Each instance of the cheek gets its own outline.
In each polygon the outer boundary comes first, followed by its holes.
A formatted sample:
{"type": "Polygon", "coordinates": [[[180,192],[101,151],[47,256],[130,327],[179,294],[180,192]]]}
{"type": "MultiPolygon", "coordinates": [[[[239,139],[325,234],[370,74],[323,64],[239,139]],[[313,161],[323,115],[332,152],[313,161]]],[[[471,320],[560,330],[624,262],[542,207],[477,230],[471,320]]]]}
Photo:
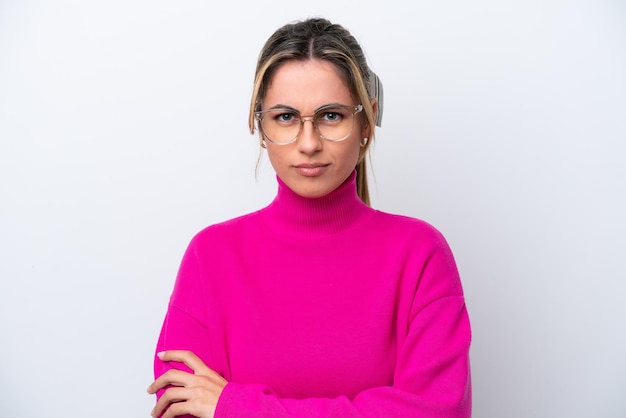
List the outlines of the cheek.
{"type": "Polygon", "coordinates": [[[266,151],[271,164],[275,171],[278,173],[280,172],[284,161],[284,154],[280,149],[273,145],[268,144],[266,151]]]}
{"type": "Polygon", "coordinates": [[[360,147],[356,147],[350,146],[343,150],[339,153],[335,154],[335,171],[336,181],[341,182],[347,178],[352,172],[356,167],[359,161],[360,155],[360,147]]]}
{"type": "Polygon", "coordinates": [[[360,140],[355,140],[356,145],[353,145],[347,149],[343,156],[345,161],[349,163],[352,167],[355,167],[362,157],[361,152],[362,148],[360,145],[360,140]]]}

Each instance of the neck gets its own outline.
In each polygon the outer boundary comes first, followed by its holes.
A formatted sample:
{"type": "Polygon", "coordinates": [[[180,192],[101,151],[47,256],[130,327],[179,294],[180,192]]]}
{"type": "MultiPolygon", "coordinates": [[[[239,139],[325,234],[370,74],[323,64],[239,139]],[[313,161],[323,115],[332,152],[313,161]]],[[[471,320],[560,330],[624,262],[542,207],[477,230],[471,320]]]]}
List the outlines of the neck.
{"type": "Polygon", "coordinates": [[[268,224],[279,232],[292,235],[305,235],[312,236],[333,234],[349,228],[364,214],[371,210],[358,198],[356,186],[356,170],[336,189],[325,196],[313,198],[302,197],[294,192],[278,177],[278,193],[274,200],[265,210],[265,217],[268,224]]]}

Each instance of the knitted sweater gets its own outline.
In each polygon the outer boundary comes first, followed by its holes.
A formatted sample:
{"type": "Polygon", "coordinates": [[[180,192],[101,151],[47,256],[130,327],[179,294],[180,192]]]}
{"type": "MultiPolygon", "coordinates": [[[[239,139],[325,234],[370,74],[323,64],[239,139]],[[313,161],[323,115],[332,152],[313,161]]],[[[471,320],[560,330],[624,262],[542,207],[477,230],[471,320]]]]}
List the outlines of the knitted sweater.
{"type": "MultiPolygon", "coordinates": [[[[219,399],[214,417],[435,417],[458,418],[471,416],[471,390],[469,361],[470,327],[460,280],[452,254],[442,234],[424,221],[374,210],[361,202],[356,194],[355,173],[338,188],[322,198],[303,198],[291,191],[279,178],[278,194],[269,207],[204,229],[193,238],[183,258],[156,350],[184,349],[193,351],[210,367],[229,381],[219,399]]],[[[179,363],[167,364],[155,358],[155,377],[172,367],[189,370],[179,363]]]]}

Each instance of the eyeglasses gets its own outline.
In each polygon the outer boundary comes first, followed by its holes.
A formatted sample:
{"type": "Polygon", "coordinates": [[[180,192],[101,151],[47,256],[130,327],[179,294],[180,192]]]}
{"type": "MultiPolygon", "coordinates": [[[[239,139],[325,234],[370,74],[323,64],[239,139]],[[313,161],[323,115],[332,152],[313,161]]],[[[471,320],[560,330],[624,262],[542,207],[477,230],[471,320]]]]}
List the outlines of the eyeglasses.
{"type": "Polygon", "coordinates": [[[348,138],[352,131],[354,123],[354,115],[364,110],[362,105],[352,106],[336,104],[330,104],[321,107],[311,116],[301,116],[297,110],[287,107],[275,108],[268,110],[255,112],[255,117],[259,122],[259,126],[263,134],[270,142],[280,145],[286,145],[295,142],[301,132],[305,121],[310,120],[321,138],[331,142],[339,142],[348,138]]]}

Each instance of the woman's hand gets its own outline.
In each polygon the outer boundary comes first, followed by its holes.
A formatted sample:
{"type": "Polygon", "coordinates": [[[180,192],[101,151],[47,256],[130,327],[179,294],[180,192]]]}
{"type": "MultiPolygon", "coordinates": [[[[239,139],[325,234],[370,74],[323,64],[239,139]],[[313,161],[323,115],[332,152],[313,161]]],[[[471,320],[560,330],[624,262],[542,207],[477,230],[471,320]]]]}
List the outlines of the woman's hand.
{"type": "Polygon", "coordinates": [[[200,418],[213,418],[219,396],[228,382],[220,375],[206,366],[202,360],[190,351],[178,350],[159,352],[157,357],[164,362],[174,361],[183,363],[192,370],[193,374],[174,369],[169,370],[155,380],[148,388],[148,393],[153,394],[160,390],[169,386],[160,398],[151,413],[153,417],[171,418],[187,414],[200,418]]]}

